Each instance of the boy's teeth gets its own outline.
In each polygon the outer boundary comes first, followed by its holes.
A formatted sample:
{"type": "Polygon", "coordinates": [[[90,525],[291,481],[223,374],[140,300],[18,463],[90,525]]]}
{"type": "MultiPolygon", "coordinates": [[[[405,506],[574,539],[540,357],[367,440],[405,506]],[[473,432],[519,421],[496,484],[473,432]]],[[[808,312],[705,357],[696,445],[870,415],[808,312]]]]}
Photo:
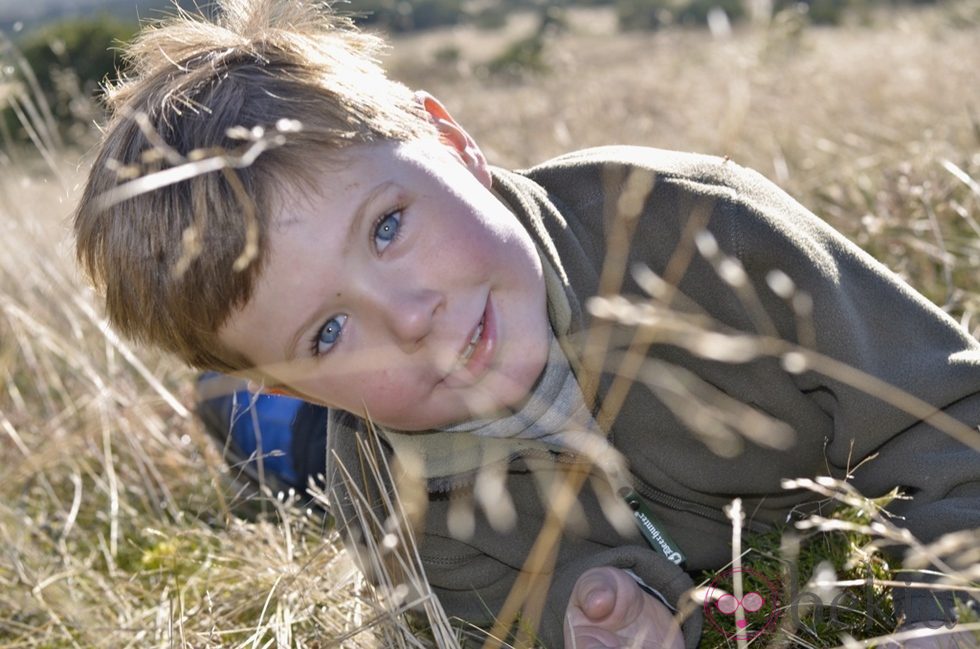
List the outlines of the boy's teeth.
{"type": "Polygon", "coordinates": [[[475,345],[478,341],[483,331],[484,325],[481,319],[476,329],[470,341],[470,345],[475,345]]]}
{"type": "Polygon", "coordinates": [[[464,351],[459,360],[459,365],[462,366],[466,364],[472,355],[481,336],[484,328],[484,322],[481,320],[476,329],[467,347],[464,351]]]}

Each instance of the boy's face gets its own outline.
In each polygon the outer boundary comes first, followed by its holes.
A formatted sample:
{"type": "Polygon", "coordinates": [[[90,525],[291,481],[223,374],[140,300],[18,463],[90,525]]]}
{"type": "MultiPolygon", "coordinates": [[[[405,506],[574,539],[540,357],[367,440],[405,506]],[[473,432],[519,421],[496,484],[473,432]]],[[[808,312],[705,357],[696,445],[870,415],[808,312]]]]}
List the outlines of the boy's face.
{"type": "MultiPolygon", "coordinates": [[[[302,397],[372,418],[376,423],[402,430],[426,430],[521,403],[544,368],[549,330],[542,266],[531,238],[509,209],[489,191],[489,177],[482,156],[462,129],[442,141],[431,139],[358,145],[344,151],[341,161],[319,174],[317,193],[284,192],[281,211],[270,228],[266,263],[251,300],[224,325],[219,333],[222,342],[246,354],[264,374],[302,397]]],[[[439,129],[456,127],[447,114],[439,129]]]]}

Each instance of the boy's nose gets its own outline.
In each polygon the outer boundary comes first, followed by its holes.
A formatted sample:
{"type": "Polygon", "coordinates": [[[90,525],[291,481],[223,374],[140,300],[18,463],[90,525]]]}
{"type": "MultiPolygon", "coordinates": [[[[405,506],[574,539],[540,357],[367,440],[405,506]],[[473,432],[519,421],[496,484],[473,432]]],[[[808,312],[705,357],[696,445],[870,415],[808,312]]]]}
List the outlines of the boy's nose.
{"type": "Polygon", "coordinates": [[[382,301],[379,306],[387,327],[393,334],[398,344],[407,352],[413,352],[432,330],[436,314],[443,303],[442,293],[429,289],[415,289],[392,292],[384,296],[379,296],[382,301]]]}

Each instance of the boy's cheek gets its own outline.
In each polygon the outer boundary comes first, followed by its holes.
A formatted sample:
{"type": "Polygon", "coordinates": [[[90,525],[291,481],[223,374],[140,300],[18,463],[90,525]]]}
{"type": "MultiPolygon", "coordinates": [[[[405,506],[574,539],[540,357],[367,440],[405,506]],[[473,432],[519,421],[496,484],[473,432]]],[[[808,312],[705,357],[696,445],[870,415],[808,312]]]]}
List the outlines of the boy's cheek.
{"type": "Polygon", "coordinates": [[[350,375],[343,380],[325,380],[321,377],[315,379],[286,381],[276,386],[285,392],[304,400],[328,407],[343,410],[362,417],[369,413],[373,413],[382,418],[387,419],[391,411],[398,408],[405,396],[393,387],[378,386],[360,381],[350,375]]]}

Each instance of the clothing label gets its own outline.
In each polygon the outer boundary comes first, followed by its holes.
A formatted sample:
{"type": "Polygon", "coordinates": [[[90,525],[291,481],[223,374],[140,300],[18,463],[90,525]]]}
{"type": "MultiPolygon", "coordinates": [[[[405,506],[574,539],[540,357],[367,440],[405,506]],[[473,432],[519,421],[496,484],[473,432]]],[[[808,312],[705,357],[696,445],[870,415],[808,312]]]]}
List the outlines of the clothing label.
{"type": "Polygon", "coordinates": [[[643,499],[633,489],[623,488],[619,492],[633,513],[638,529],[651,547],[662,554],[667,560],[682,567],[686,563],[686,558],[680,550],[678,545],[667,534],[663,525],[652,514],[643,499]]]}

